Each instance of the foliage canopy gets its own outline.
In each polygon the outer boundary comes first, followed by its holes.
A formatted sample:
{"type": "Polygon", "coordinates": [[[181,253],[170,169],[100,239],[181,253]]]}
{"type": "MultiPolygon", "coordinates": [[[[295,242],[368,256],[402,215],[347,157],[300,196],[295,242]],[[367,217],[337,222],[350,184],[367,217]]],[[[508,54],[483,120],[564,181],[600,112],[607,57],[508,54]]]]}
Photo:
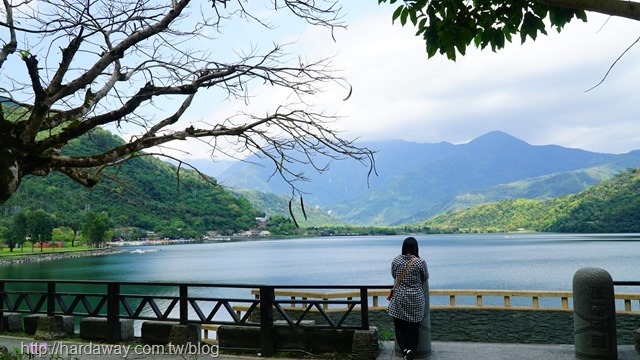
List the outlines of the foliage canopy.
{"type": "MultiPolygon", "coordinates": [[[[450,60],[455,60],[458,53],[464,57],[469,44],[484,49],[488,46],[494,51],[502,49],[506,42],[510,42],[518,35],[522,44],[529,38],[535,41],[539,34],[547,34],[547,26],[560,32],[565,25],[574,19],[587,20],[585,9],[560,7],[556,1],[523,1],[479,0],[470,1],[454,0],[407,0],[398,5],[392,16],[394,23],[397,19],[403,27],[410,22],[417,30],[416,35],[425,39],[428,58],[438,53],[443,54],[450,60]]],[[[398,0],[378,0],[378,3],[386,3],[395,4],[398,0]]]]}

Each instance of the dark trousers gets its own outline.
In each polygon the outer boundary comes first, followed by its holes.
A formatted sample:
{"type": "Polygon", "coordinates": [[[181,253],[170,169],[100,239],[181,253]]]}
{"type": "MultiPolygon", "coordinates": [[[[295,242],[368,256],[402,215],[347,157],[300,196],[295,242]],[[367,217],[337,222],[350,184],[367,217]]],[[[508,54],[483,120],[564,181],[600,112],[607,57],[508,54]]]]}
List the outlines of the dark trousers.
{"type": "Polygon", "coordinates": [[[399,346],[402,351],[406,349],[411,350],[415,353],[418,344],[419,336],[419,328],[420,322],[410,322],[396,318],[394,318],[394,323],[396,339],[399,346]]]}

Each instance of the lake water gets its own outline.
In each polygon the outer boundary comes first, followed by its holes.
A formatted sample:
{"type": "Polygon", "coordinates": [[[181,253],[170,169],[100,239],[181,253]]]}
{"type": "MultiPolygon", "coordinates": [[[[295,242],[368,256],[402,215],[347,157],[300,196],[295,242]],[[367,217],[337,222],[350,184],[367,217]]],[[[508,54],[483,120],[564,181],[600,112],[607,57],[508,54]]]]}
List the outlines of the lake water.
{"type": "MultiPolygon", "coordinates": [[[[272,240],[140,247],[158,251],[139,254],[131,253],[2,266],[0,272],[1,278],[42,279],[65,279],[168,282],[223,283],[286,285],[391,285],[390,262],[399,252],[404,236],[378,236],[374,237],[327,237],[286,240],[272,240]]],[[[502,234],[484,235],[418,235],[420,254],[428,263],[431,289],[511,289],[534,290],[571,290],[573,274],[582,267],[601,267],[608,271],[615,280],[640,280],[640,234],[502,234]]]]}

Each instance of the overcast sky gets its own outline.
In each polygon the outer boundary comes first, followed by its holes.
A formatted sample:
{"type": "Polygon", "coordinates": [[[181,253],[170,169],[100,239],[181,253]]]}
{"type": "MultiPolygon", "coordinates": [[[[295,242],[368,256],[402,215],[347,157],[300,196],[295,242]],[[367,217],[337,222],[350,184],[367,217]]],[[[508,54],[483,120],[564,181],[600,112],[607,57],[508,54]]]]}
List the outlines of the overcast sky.
{"type": "Polygon", "coordinates": [[[346,128],[366,138],[377,139],[396,138],[419,142],[466,142],[492,130],[502,130],[532,144],[554,144],[600,152],[619,153],[640,148],[640,48],[636,45],[618,62],[602,85],[588,92],[584,92],[598,83],[613,63],[640,35],[640,22],[622,19],[613,19],[592,15],[589,23],[571,23],[560,35],[554,31],[534,42],[509,44],[505,50],[497,52],[473,50],[453,63],[442,56],[427,59],[423,42],[412,34],[414,30],[390,25],[389,15],[393,8],[371,6],[372,15],[357,19],[337,42],[341,49],[337,60],[347,64],[349,81],[354,85],[354,96],[345,106],[350,115],[346,128]]]}
{"type": "MultiPolygon", "coordinates": [[[[440,55],[427,60],[424,41],[414,36],[415,30],[391,24],[391,14],[396,6],[378,5],[376,0],[366,0],[345,9],[348,29],[335,31],[335,43],[326,29],[297,25],[287,34],[285,26],[278,31],[284,42],[296,41],[295,49],[310,57],[335,55],[334,66],[343,70],[343,74],[353,87],[353,93],[349,101],[342,101],[348,92],[344,89],[334,89],[317,98],[317,105],[346,117],[333,125],[350,137],[358,137],[364,140],[400,139],[424,143],[450,142],[455,144],[464,143],[493,130],[501,130],[534,145],[552,144],[598,152],[623,153],[640,148],[640,48],[635,46],[617,63],[603,83],[591,91],[585,91],[599,83],[614,62],[640,35],[640,22],[591,14],[587,24],[574,20],[560,35],[553,31],[521,46],[519,38],[497,53],[470,48],[467,55],[453,62],[440,55]]],[[[202,102],[195,104],[190,116],[204,120],[218,118],[244,104],[202,102]]],[[[258,108],[275,103],[267,91],[253,98],[251,106],[258,108]]],[[[203,156],[197,149],[193,147],[192,156],[203,156]]]]}

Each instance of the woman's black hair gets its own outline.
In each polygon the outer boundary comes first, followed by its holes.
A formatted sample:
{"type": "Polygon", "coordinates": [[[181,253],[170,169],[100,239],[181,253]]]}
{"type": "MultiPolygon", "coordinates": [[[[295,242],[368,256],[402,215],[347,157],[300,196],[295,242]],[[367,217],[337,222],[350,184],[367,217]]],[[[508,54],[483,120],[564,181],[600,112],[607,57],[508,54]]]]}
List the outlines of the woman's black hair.
{"type": "Polygon", "coordinates": [[[402,248],[402,255],[413,255],[417,257],[419,257],[418,248],[418,244],[417,240],[413,237],[408,237],[403,241],[402,248]]]}

